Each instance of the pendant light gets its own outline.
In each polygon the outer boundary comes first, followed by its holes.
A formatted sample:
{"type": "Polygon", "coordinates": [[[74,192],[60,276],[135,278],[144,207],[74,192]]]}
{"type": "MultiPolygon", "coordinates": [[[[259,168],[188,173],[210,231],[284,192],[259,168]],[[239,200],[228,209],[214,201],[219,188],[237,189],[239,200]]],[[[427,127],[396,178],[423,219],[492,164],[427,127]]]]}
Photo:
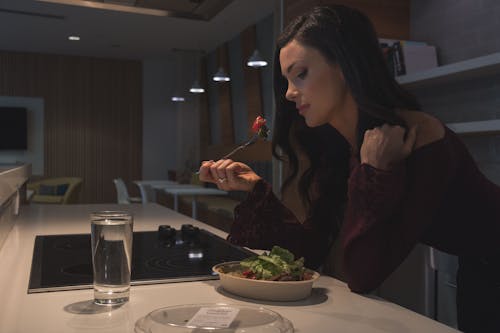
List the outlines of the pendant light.
{"type": "Polygon", "coordinates": [[[218,68],[218,71],[214,74],[213,79],[213,81],[220,82],[228,82],[230,81],[230,77],[227,75],[222,66],[218,68]]]}
{"type": "Polygon", "coordinates": [[[217,71],[214,75],[212,79],[216,82],[228,82],[231,80],[229,76],[226,73],[222,65],[222,58],[223,46],[220,46],[218,50],[218,58],[220,66],[217,71]]]}
{"type": "MultiPolygon", "coordinates": [[[[177,85],[180,80],[182,68],[182,57],[179,50],[178,50],[173,49],[174,53],[176,53],[176,58],[175,56],[176,61],[175,82],[177,82],[177,85]]],[[[176,102],[176,103],[185,101],[185,97],[180,94],[179,91],[178,86],[176,90],[175,88],[175,92],[170,98],[172,102],[176,102]]]]}
{"type": "Polygon", "coordinates": [[[247,66],[251,67],[256,68],[264,67],[268,65],[268,62],[262,58],[258,50],[259,49],[255,49],[253,53],[250,57],[247,62],[247,66]]]}
{"type": "Polygon", "coordinates": [[[205,89],[199,84],[198,80],[195,80],[189,91],[192,93],[204,93],[205,91],[205,89]]]}
{"type": "Polygon", "coordinates": [[[185,100],[185,98],[181,96],[177,95],[175,95],[171,97],[171,101],[176,102],[184,102],[185,100]]]}
{"type": "Polygon", "coordinates": [[[198,94],[206,92],[205,91],[205,90],[200,84],[198,79],[200,72],[200,67],[201,57],[197,57],[196,61],[195,72],[195,79],[190,89],[188,90],[192,93],[198,94]]]}

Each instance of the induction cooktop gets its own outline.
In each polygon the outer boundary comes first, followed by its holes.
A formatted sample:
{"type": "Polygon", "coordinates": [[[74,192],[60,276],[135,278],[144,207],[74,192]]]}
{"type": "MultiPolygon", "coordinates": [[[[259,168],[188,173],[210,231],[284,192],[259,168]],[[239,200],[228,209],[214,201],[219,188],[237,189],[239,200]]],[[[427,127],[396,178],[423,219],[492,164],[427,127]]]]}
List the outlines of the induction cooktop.
{"type": "MultiPolygon", "coordinates": [[[[134,232],[133,237],[131,285],[179,282],[218,279],[217,275],[212,272],[212,268],[215,264],[227,261],[238,261],[254,254],[246,249],[236,246],[217,236],[205,230],[186,224],[179,231],[164,224],[159,227],[158,231],[134,232]]],[[[70,234],[66,235],[36,235],[32,262],[28,293],[92,288],[93,273],[92,266],[90,234],[70,234]]]]}

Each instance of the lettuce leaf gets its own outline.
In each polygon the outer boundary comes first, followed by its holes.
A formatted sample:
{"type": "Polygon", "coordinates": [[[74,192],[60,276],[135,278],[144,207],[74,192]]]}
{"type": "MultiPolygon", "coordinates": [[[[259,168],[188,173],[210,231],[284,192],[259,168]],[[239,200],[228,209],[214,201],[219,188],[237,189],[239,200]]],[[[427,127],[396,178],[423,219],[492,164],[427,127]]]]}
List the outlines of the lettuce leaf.
{"type": "Polygon", "coordinates": [[[291,277],[295,280],[301,280],[305,271],[304,264],[304,259],[302,258],[295,260],[294,255],[289,251],[278,246],[274,246],[270,253],[264,253],[258,256],[254,256],[245,259],[240,262],[241,266],[251,271],[256,279],[260,279],[271,280],[281,278],[285,276],[291,277]]]}

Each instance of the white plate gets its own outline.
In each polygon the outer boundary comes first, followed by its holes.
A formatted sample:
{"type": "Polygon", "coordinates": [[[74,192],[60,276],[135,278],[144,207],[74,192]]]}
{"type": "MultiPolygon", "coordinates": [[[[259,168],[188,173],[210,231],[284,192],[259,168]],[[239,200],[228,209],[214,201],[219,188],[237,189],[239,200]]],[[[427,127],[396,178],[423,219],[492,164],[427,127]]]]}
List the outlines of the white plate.
{"type": "Polygon", "coordinates": [[[231,293],[241,296],[254,299],[274,301],[294,301],[307,298],[311,293],[313,283],[319,278],[320,274],[315,271],[311,279],[300,281],[277,281],[257,280],[239,277],[234,275],[223,273],[220,269],[224,267],[239,265],[238,261],[220,263],[213,267],[213,271],[219,274],[222,288],[231,293]]]}
{"type": "Polygon", "coordinates": [[[257,307],[246,305],[224,304],[216,303],[218,304],[190,304],[161,308],[153,311],[144,317],[140,318],[135,325],[135,333],[191,333],[195,332],[202,333],[284,333],[293,333],[294,331],[292,323],[278,313],[262,307],[257,307]],[[233,313],[236,317],[226,316],[223,315],[229,313],[233,313]]]}

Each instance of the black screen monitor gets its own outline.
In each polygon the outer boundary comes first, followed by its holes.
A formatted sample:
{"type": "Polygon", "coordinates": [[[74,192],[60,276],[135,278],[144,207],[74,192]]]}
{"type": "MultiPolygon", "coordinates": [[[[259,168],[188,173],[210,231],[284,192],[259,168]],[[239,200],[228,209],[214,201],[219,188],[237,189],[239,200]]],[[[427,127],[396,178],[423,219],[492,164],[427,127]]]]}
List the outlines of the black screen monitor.
{"type": "Polygon", "coordinates": [[[27,150],[27,112],[26,108],[20,107],[0,107],[0,150],[27,150]]]}

